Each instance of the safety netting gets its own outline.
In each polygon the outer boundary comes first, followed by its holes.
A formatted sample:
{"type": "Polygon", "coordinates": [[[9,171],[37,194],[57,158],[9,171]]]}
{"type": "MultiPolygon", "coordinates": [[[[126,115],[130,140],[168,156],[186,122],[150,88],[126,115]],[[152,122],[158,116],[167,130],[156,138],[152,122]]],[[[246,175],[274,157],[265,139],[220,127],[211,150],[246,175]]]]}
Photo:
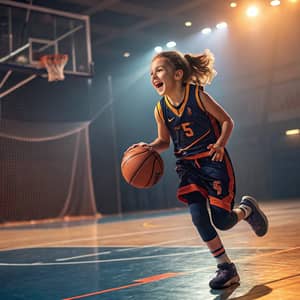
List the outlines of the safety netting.
{"type": "Polygon", "coordinates": [[[8,120],[0,120],[0,223],[21,221],[42,220],[77,217],[98,217],[93,186],[89,137],[89,122],[53,122],[45,123],[8,120]]]}

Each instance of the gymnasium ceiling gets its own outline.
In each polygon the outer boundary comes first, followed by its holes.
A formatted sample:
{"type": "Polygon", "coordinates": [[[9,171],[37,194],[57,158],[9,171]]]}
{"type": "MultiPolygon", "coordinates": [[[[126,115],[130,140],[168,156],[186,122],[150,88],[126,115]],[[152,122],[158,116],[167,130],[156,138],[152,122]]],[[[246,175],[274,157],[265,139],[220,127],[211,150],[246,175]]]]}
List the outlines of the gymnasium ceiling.
{"type": "Polygon", "coordinates": [[[93,54],[111,59],[122,56],[125,51],[135,54],[151,49],[159,44],[163,45],[170,40],[175,40],[193,31],[198,30],[210,25],[214,26],[222,18],[224,18],[224,14],[230,10],[228,1],[224,0],[191,0],[187,1],[179,0],[73,0],[25,0],[18,1],[53,8],[66,11],[89,15],[91,22],[93,54]],[[189,28],[184,27],[184,21],[192,21],[193,26],[189,28]]]}

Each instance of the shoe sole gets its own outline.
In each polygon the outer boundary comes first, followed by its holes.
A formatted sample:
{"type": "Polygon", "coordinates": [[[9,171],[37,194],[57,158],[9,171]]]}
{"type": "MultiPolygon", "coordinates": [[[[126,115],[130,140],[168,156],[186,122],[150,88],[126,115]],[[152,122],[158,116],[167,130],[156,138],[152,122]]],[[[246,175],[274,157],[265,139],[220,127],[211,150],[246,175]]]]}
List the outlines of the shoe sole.
{"type": "Polygon", "coordinates": [[[262,217],[263,218],[266,225],[266,231],[262,234],[258,234],[255,232],[257,236],[260,236],[261,237],[265,235],[268,231],[268,226],[269,228],[268,224],[269,226],[268,220],[266,216],[263,212],[259,207],[258,203],[253,197],[249,196],[243,196],[242,199],[241,203],[242,203],[244,199],[248,199],[248,201],[250,201],[253,206],[255,206],[256,209],[262,217]]]}
{"type": "Polygon", "coordinates": [[[227,288],[232,285],[237,284],[239,284],[240,280],[240,279],[239,275],[237,275],[235,276],[225,283],[223,286],[215,287],[209,286],[213,289],[222,289],[227,288]]]}

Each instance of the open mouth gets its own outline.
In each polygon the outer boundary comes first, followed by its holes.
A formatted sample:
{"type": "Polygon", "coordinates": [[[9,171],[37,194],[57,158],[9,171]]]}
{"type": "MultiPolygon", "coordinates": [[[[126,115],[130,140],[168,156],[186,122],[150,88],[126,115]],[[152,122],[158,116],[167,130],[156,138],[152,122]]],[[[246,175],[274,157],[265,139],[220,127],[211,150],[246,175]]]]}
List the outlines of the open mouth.
{"type": "Polygon", "coordinates": [[[163,83],[161,82],[157,83],[154,84],[156,88],[159,88],[163,86],[163,83]]]}

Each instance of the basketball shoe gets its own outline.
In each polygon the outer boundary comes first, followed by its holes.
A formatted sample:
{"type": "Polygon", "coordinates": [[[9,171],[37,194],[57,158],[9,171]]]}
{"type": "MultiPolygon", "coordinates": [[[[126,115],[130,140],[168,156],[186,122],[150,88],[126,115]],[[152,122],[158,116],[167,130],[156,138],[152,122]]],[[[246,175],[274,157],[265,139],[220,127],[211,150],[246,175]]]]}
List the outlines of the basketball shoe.
{"type": "Polygon", "coordinates": [[[266,216],[259,207],[257,200],[250,196],[243,196],[239,206],[244,212],[243,206],[246,206],[251,208],[251,212],[249,216],[244,221],[248,222],[257,236],[263,236],[267,233],[268,229],[268,220],[266,216]]]}
{"type": "Polygon", "coordinates": [[[213,289],[220,289],[228,287],[234,284],[235,284],[239,283],[240,279],[235,266],[233,263],[229,263],[225,262],[227,263],[222,263],[217,265],[218,269],[216,272],[217,273],[215,277],[209,282],[209,286],[213,289]]]}

